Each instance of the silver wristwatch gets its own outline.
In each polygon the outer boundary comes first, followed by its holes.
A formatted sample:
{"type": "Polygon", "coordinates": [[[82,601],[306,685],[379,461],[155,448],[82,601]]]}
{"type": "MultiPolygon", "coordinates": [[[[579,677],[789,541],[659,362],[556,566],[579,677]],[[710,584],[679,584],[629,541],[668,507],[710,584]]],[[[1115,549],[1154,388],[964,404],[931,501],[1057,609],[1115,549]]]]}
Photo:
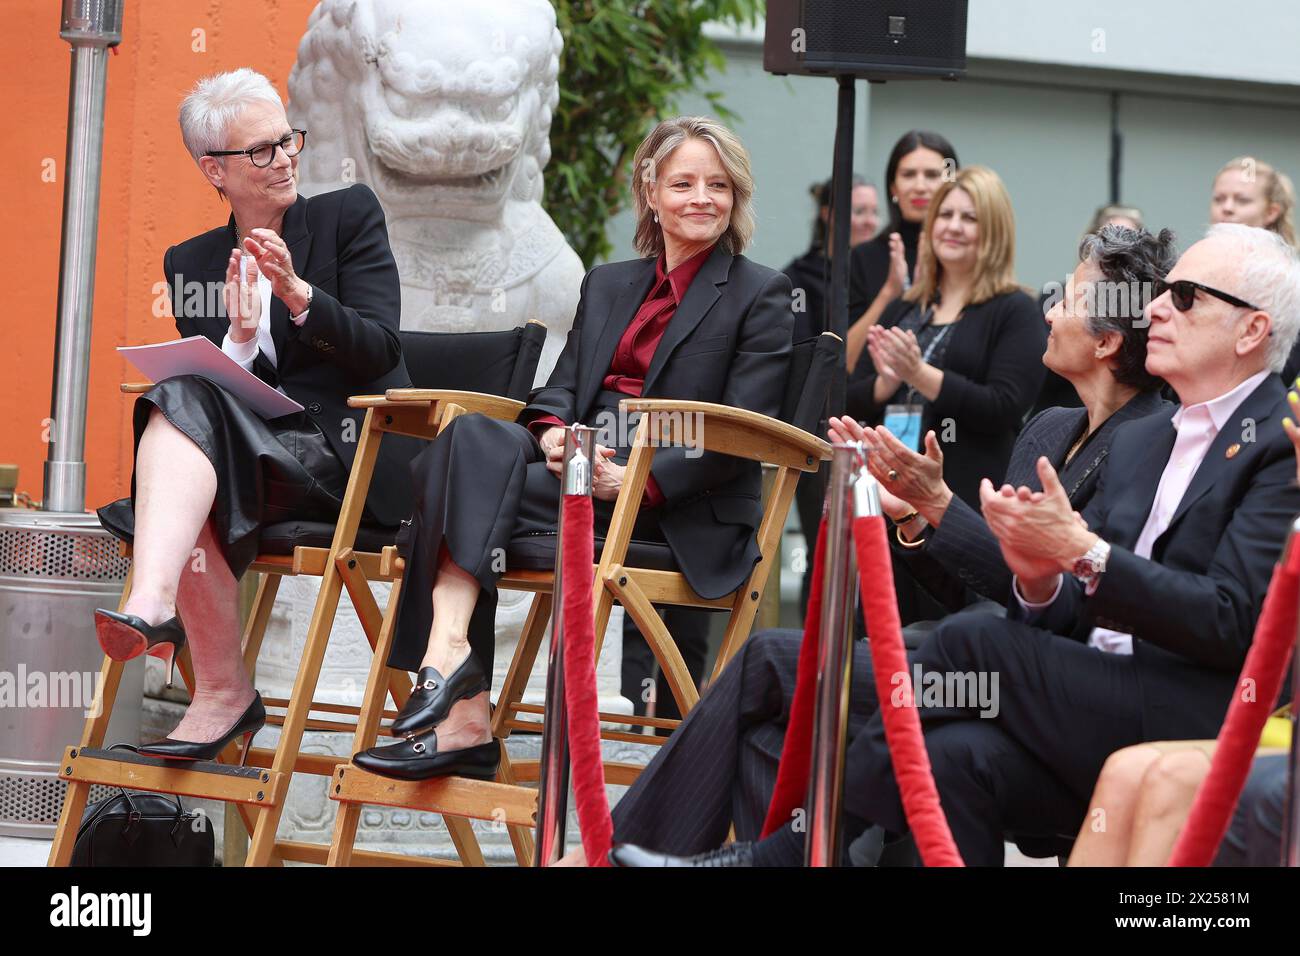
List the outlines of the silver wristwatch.
{"type": "Polygon", "coordinates": [[[313,286],[308,283],[308,291],[306,295],[306,302],[302,310],[296,315],[291,314],[290,319],[298,319],[310,309],[312,303],[314,290],[313,286]]]}
{"type": "Polygon", "coordinates": [[[1110,552],[1110,545],[1099,538],[1088,550],[1084,555],[1075,560],[1071,569],[1073,576],[1085,585],[1088,594],[1093,593],[1100,581],[1101,575],[1105,572],[1110,552]]]}

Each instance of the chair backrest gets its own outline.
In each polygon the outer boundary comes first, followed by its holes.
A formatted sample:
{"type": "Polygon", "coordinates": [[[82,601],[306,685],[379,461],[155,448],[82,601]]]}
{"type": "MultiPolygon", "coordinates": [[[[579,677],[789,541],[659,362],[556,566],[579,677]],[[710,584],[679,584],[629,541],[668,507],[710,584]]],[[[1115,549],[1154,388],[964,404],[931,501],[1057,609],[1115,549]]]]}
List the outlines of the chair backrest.
{"type": "Polygon", "coordinates": [[[795,343],[792,348],[787,386],[779,416],[782,421],[815,435],[819,434],[828,394],[835,370],[843,364],[843,341],[832,332],[824,332],[817,336],[795,343]]]}
{"type": "Polygon", "coordinates": [[[401,330],[403,356],[414,387],[473,391],[526,401],[533,382],[546,334],[546,326],[536,319],[520,327],[503,331],[454,333],[401,330]]]}

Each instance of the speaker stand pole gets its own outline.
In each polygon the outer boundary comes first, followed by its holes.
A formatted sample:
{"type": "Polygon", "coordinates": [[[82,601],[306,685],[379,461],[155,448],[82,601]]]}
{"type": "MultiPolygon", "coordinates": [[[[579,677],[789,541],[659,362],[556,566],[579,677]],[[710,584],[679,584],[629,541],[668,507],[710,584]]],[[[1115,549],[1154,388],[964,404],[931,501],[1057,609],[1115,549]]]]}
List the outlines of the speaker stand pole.
{"type": "MultiPolygon", "coordinates": [[[[838,75],[837,121],[834,148],[832,186],[833,207],[832,212],[831,288],[828,328],[846,342],[849,320],[848,309],[849,287],[851,204],[854,137],[855,86],[856,78],[851,75],[838,75]]],[[[845,412],[847,371],[842,365],[832,381],[828,403],[832,414],[841,415],[845,412]]]]}

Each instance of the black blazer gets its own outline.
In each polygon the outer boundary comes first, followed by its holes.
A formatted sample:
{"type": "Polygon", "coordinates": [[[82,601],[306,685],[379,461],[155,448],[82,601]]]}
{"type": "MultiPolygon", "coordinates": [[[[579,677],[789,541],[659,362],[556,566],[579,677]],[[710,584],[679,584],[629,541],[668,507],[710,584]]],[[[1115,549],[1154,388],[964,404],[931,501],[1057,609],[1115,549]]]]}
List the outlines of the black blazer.
{"type": "MultiPolygon", "coordinates": [[[[1161,398],[1158,392],[1139,393],[1114,413],[1088,439],[1069,464],[1065,464],[1066,454],[1088,425],[1086,408],[1048,408],[1028,422],[1015,444],[1003,481],[1016,487],[1024,485],[1035,491],[1042,490],[1035,462],[1045,455],[1057,471],[1074,510],[1082,513],[1094,496],[1117,429],[1124,423],[1156,413],[1171,415],[1175,407],[1161,398]]],[[[1011,586],[1012,575],[1003,558],[998,541],[977,509],[954,495],[938,527],[925,533],[923,547],[905,549],[891,536],[894,547],[915,578],[948,609],[954,612],[982,598],[1005,602],[1011,586]]]]}
{"type": "MultiPolygon", "coordinates": [[[[1099,487],[1083,517],[1111,548],[1107,569],[1091,598],[1073,576],[1065,575],[1059,598],[1032,623],[1084,642],[1096,625],[1132,634],[1142,708],[1144,739],[1208,738],[1218,734],[1261,611],[1273,568],[1300,503],[1294,451],[1280,424],[1287,410],[1280,378],[1270,375],[1244,400],[1212,444],[1175,513],[1168,529],[1154,542],[1150,561],[1132,553],[1150,511],[1159,481],[1173,448],[1177,432],[1164,412],[1131,422],[1117,429],[1099,487]]],[[[1008,605],[1008,617],[1024,619],[1025,614],[1013,598],[1008,605]]]]}
{"type": "MultiPolygon", "coordinates": [[[[309,315],[301,328],[289,319],[287,306],[278,297],[271,297],[270,328],[278,357],[276,368],[258,351],[253,372],[304,406],[307,415],[315,420],[342,461],[351,468],[362,430],[364,411],[347,407],[347,398],[360,394],[381,394],[387,389],[411,385],[399,343],[400,285],[380,203],[368,186],[358,184],[309,198],[300,195],[283,217],[282,232],[297,274],[314,288],[309,315]]],[[[224,281],[228,258],[236,243],[233,215],[227,224],[167,249],[163,266],[178,330],[182,336],[204,335],[219,346],[230,326],[221,297],[208,292],[224,281]]],[[[397,525],[414,507],[407,463],[420,444],[385,435],[367,501],[372,517],[385,525],[397,525]]]]}
{"type": "MultiPolygon", "coordinates": [[[[718,247],[703,264],[676,310],[652,358],[642,391],[643,397],[713,402],[777,417],[785,390],[794,321],[790,280],[783,274],[718,247]]],[[[684,447],[659,447],[651,471],[666,501],[658,510],[660,529],[689,583],[705,599],[729,594],[745,580],[759,556],[755,533],[761,519],[761,469],[758,463],[709,451],[689,458],[684,447]]],[[[654,258],[599,265],[584,278],[573,328],[546,386],[535,391],[519,422],[551,414],[570,424],[590,418],[618,343],[651,288],[656,273],[654,258]]]]}
{"type": "MultiPolygon", "coordinates": [[[[948,337],[942,365],[944,376],[941,391],[934,401],[924,401],[922,434],[933,428],[945,454],[945,478],[956,496],[977,507],[980,479],[1004,474],[1021,424],[1039,392],[1045,370],[1041,360],[1046,344],[1046,325],[1033,299],[1015,290],[966,308],[948,337]]],[[[869,424],[881,424],[886,409],[872,397],[876,376],[869,356],[864,353],[849,383],[847,407],[850,415],[869,424]]],[[[883,328],[897,325],[917,304],[899,299],[887,308],[879,323],[883,328]]]]}

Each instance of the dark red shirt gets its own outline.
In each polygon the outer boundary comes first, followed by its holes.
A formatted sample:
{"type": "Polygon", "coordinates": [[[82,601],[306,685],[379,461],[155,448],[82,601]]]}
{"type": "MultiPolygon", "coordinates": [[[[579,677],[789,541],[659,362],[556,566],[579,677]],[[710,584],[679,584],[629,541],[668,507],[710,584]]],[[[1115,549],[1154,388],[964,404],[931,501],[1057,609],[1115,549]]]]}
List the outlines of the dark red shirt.
{"type": "MultiPolygon", "coordinates": [[[[666,272],[666,256],[661,253],[656,263],[655,280],[648,294],[619,341],[607,372],[602,382],[602,389],[620,392],[632,397],[641,397],[644,381],[654,354],[675,312],[691,283],[715,247],[711,246],[678,264],[671,272],[666,272]]],[[[647,482],[643,507],[655,507],[663,503],[665,498],[651,475],[647,482]]],[[[545,427],[567,425],[555,416],[545,416],[530,423],[528,427],[538,433],[545,427]]]]}

